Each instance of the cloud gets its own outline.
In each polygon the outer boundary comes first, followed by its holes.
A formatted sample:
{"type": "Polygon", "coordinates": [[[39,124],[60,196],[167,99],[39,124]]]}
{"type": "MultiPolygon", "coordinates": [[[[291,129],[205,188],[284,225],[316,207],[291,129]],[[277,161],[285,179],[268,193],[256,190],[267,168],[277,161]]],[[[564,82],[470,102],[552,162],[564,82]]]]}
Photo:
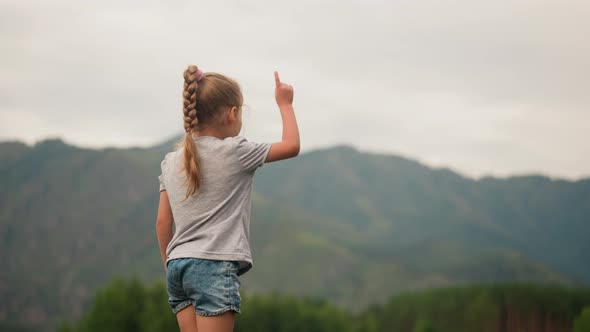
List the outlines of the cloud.
{"type": "Polygon", "coordinates": [[[273,70],[278,69],[283,79],[295,85],[295,104],[304,150],[341,143],[353,144],[361,149],[406,155],[434,165],[448,166],[470,175],[540,172],[567,177],[588,176],[590,167],[589,110],[590,45],[585,41],[590,32],[590,5],[583,1],[427,1],[302,1],[287,3],[272,1],[217,1],[208,3],[184,1],[130,1],[126,2],[24,1],[11,0],[0,3],[0,73],[0,138],[17,138],[31,142],[54,134],[81,146],[125,145],[151,145],[182,131],[180,102],[181,76],[186,64],[195,63],[207,71],[219,71],[235,78],[242,84],[247,106],[244,133],[253,139],[272,141],[281,137],[280,115],[273,102],[273,70]]]}

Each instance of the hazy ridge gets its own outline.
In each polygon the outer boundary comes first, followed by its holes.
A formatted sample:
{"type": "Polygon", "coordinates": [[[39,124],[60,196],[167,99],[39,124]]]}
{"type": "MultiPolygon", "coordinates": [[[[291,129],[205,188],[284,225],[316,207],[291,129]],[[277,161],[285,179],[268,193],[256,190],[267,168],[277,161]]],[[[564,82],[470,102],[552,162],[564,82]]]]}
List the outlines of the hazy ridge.
{"type": "MultiPolygon", "coordinates": [[[[360,310],[372,302],[379,302],[402,290],[471,282],[524,281],[588,284],[590,275],[590,179],[575,181],[552,179],[541,175],[495,178],[470,179],[447,169],[435,169],[402,157],[365,153],[343,145],[306,153],[293,160],[263,166],[256,175],[255,199],[251,230],[255,267],[243,279],[244,290],[265,291],[280,287],[282,291],[323,296],[346,308],[360,310]]],[[[57,139],[44,140],[32,146],[17,142],[0,142],[0,239],[0,256],[6,264],[0,274],[0,302],[0,320],[41,323],[63,316],[74,318],[83,312],[94,290],[118,274],[136,274],[146,280],[164,278],[154,228],[157,209],[159,162],[177,139],[172,139],[151,148],[131,148],[81,149],[57,139]]]]}

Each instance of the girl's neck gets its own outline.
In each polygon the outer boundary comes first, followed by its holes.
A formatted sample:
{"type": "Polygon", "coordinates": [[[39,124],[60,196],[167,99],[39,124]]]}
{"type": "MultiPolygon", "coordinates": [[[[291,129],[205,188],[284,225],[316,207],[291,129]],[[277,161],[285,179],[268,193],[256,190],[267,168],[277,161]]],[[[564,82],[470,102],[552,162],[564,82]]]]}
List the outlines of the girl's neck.
{"type": "Polygon", "coordinates": [[[200,131],[194,132],[192,135],[193,138],[203,137],[207,136],[211,137],[215,137],[220,139],[224,139],[229,136],[223,134],[220,130],[218,130],[212,128],[208,129],[204,129],[200,131]]]}

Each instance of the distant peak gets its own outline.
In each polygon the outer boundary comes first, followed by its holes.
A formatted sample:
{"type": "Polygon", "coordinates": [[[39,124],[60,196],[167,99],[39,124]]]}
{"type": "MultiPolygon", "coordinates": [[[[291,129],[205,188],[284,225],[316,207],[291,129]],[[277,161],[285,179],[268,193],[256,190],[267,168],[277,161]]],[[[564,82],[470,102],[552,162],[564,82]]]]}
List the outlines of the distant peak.
{"type": "Polygon", "coordinates": [[[39,151],[43,151],[45,153],[49,153],[51,154],[77,150],[82,150],[84,149],[73,145],[66,143],[62,138],[57,137],[53,138],[47,138],[36,142],[33,146],[33,150],[39,151]]]}
{"type": "Polygon", "coordinates": [[[37,141],[34,145],[36,147],[56,146],[63,146],[67,145],[61,137],[56,137],[52,138],[48,138],[41,140],[37,141]]]}
{"type": "Polygon", "coordinates": [[[360,152],[357,148],[350,145],[343,144],[339,144],[334,146],[325,148],[319,150],[331,151],[335,152],[352,153],[360,153],[360,152]]]}

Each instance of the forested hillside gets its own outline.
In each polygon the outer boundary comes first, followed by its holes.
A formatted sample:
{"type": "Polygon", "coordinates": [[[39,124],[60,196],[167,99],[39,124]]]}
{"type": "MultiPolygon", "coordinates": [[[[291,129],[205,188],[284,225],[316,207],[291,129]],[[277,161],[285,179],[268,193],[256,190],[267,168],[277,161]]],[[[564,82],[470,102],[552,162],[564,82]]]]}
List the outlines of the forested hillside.
{"type": "MultiPolygon", "coordinates": [[[[384,303],[393,295],[402,291],[475,282],[526,281],[566,284],[588,284],[590,276],[590,179],[575,181],[552,179],[540,175],[503,178],[469,179],[447,169],[435,169],[402,157],[372,154],[341,146],[306,153],[293,160],[266,165],[257,171],[251,232],[254,268],[242,278],[244,292],[263,293],[279,288],[284,292],[322,297],[343,309],[359,313],[372,303],[384,303]]],[[[5,266],[0,272],[0,321],[44,325],[62,318],[77,319],[85,312],[96,289],[118,275],[139,275],[144,281],[163,280],[164,273],[157,246],[155,227],[158,197],[159,164],[164,154],[173,148],[174,139],[152,148],[108,149],[82,149],[53,138],[30,146],[17,142],[0,142],[0,256],[5,266]]]]}

